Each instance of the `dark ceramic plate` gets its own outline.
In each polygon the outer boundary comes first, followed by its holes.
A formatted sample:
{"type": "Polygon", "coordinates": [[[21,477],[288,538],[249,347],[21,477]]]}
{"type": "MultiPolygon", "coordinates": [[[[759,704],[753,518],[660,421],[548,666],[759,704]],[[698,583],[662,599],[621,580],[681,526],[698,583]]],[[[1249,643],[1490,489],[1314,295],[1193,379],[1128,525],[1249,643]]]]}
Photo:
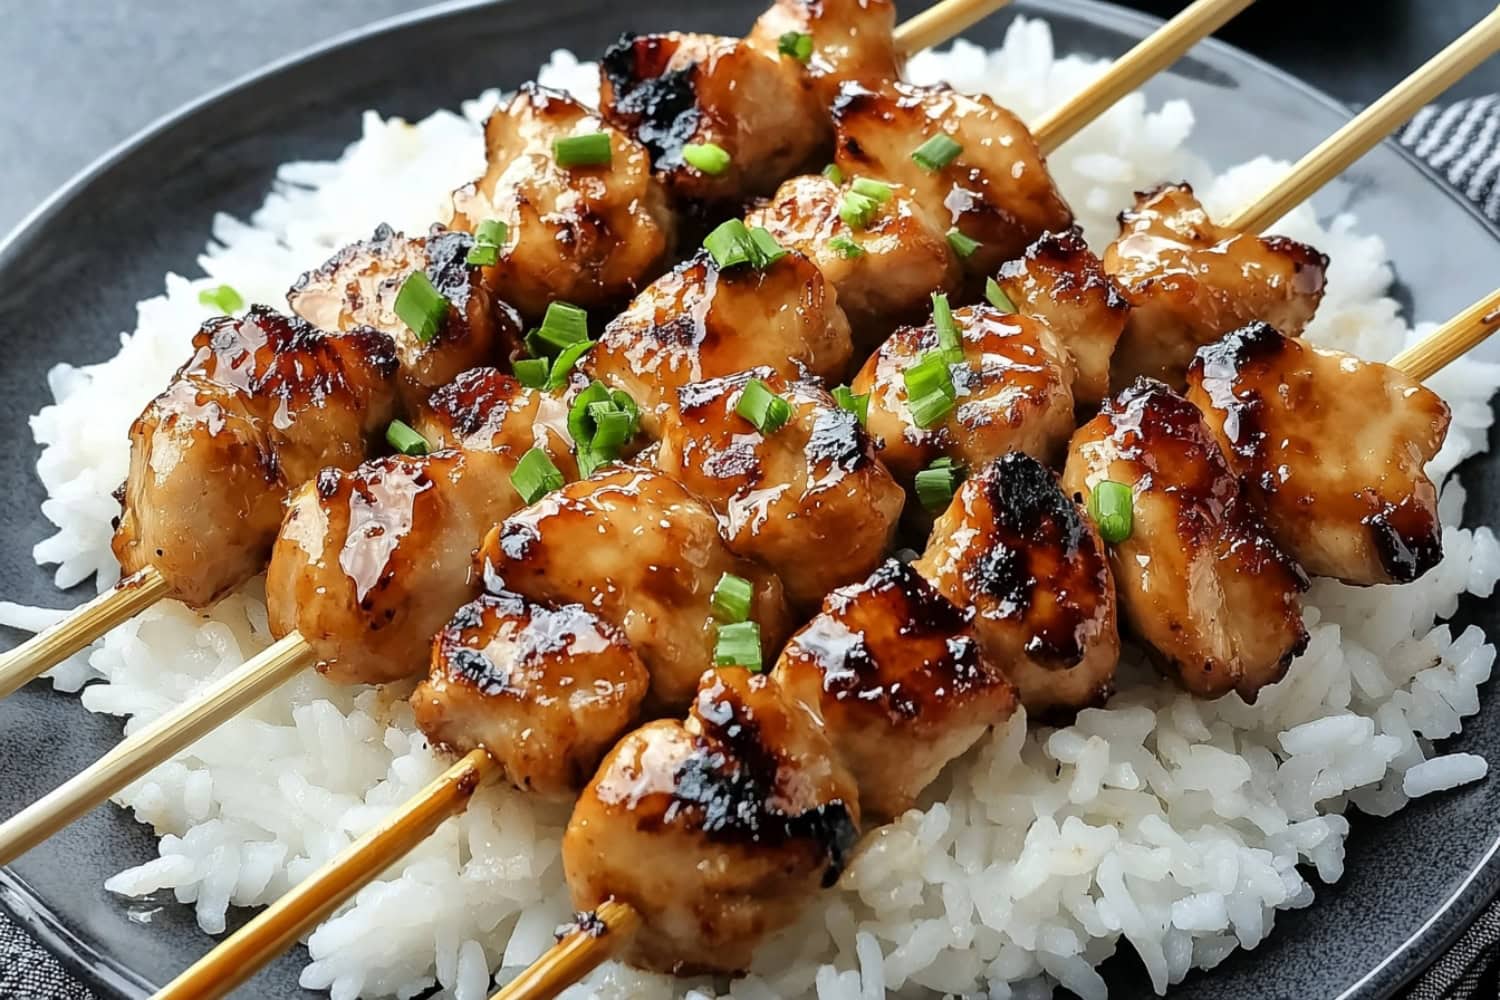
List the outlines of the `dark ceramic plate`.
{"type": "MultiPolygon", "coordinates": [[[[117,330],[133,326],[133,302],[159,292],[165,271],[191,272],[216,209],[244,215],[257,206],[281,161],[334,157],[357,133],[361,108],[415,118],[491,87],[519,85],[553,47],[598,53],[624,29],[744,30],[761,7],[761,0],[637,0],[629,4],[551,0],[535,3],[453,5],[377,26],[281,64],[183,110],[108,156],[35,212],[0,250],[0,394],[13,421],[47,403],[45,373],[55,362],[95,362],[115,352],[117,330]]],[[[1344,882],[1323,889],[1311,909],[1281,915],[1268,943],[1188,979],[1173,995],[1182,998],[1388,996],[1435,957],[1472,918],[1500,883],[1500,781],[1419,801],[1391,820],[1356,819],[1344,882]]],[[[156,855],[148,831],[113,807],[97,810],[0,874],[0,901],[102,996],[144,996],[208,949],[187,908],[169,904],[152,913],[103,892],[107,875],[156,855]]],[[[1423,318],[1442,318],[1490,289],[1500,267],[1498,234],[1393,144],[1373,152],[1317,202],[1325,215],[1350,206],[1388,241],[1405,301],[1423,318]]],[[[1262,153],[1293,159],[1346,120],[1347,112],[1315,91],[1226,46],[1209,43],[1148,87],[1153,100],[1186,95],[1200,113],[1192,147],[1219,167],[1262,153]]],[[[0,814],[9,815],[101,754],[119,735],[118,721],[88,714],[72,698],[37,684],[0,704],[0,814]]],[[[28,602],[64,603],[28,553],[49,531],[38,510],[44,494],[34,474],[35,448],[27,442],[0,450],[0,596],[28,602]]],[[[1061,50],[1114,56],[1155,28],[1152,19],[1082,0],[1023,0],[1014,10],[1050,18],[1061,50]]],[[[1472,520],[1500,521],[1496,461],[1466,467],[1472,520]]],[[[267,969],[243,994],[269,998],[304,996],[295,981],[306,954],[299,949],[267,969]]],[[[1453,747],[1500,759],[1500,705],[1488,704],[1453,747]]],[[[1124,945],[1107,970],[1115,997],[1148,995],[1143,969],[1124,945]]],[[[996,45],[1013,13],[1005,11],[968,33],[975,41],[996,45]]],[[[1473,606],[1462,615],[1498,633],[1500,613],[1473,606]]]]}

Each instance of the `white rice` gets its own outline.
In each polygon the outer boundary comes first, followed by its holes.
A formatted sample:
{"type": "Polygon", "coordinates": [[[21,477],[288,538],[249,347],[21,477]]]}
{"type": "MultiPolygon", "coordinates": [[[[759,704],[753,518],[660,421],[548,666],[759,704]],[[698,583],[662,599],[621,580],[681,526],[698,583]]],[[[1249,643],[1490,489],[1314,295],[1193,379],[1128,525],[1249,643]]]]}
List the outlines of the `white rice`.
{"type": "MultiPolygon", "coordinates": [[[[1485,761],[1467,754],[1434,755],[1432,741],[1456,735],[1491,671],[1496,650],[1476,628],[1456,637],[1442,624],[1464,592],[1488,597],[1500,575],[1500,547],[1490,529],[1460,529],[1464,491],[1448,471],[1484,446],[1500,369],[1470,361],[1433,379],[1455,411],[1448,443],[1434,465],[1443,487],[1445,561],[1420,581],[1400,588],[1354,589],[1319,580],[1308,597],[1309,650],[1253,708],[1232,697],[1209,703],[1182,695],[1135,660],[1122,665],[1119,696],[1065,729],[1030,729],[1019,715],[946,772],[924,807],[870,834],[840,885],[810,903],[805,920],[764,949],[756,973],[726,987],[734,998],[844,998],[986,992],[993,998],[1046,996],[1059,982],[1086,999],[1107,995],[1095,967],[1123,942],[1141,957],[1158,991],[1270,933],[1277,910],[1311,904],[1314,884],[1341,876],[1349,806],[1385,816],[1415,797],[1484,777],[1485,761]]],[[[337,163],[292,163],[249,223],[217,216],[200,280],[168,275],[164,294],[140,303],[137,327],[107,364],[52,371],[53,404],[32,418],[54,535],[35,549],[64,587],[94,575],[103,588],[117,576],[107,543],[128,423],[179,363],[205,311],[197,290],[226,281],[250,299],[278,303],[295,274],[382,221],[417,231],[439,214],[446,193],[481,169],[478,121],[494,93],[459,115],[441,111],[415,125],[366,114],[362,136],[337,163]]],[[[118,796],[161,835],[159,858],[111,878],[108,888],[127,897],[171,889],[211,934],[224,929],[226,906],[268,904],[441,771],[397,693],[341,688],[306,674],[118,796]]],[[[312,935],[302,984],[337,997],[411,995],[436,982],[446,995],[475,1000],[540,954],[568,912],[557,843],[568,811],[493,788],[312,935]]],[[[265,608],[257,581],[201,619],[172,602],[151,610],[55,672],[57,687],[78,690],[88,710],[127,716],[134,731],[268,644],[265,608]]],[[[1132,189],[1188,176],[1217,213],[1239,206],[1275,177],[1280,166],[1260,159],[1214,177],[1186,151],[1193,111],[1181,101],[1150,110],[1138,95],[1121,102],[1050,161],[1094,243],[1106,241],[1132,189]]],[[[1382,243],[1345,216],[1321,227],[1305,208],[1276,228],[1331,253],[1329,292],[1309,336],[1370,358],[1386,358],[1414,337],[1385,293],[1392,278],[1382,243]]],[[[913,60],[911,76],[986,91],[1033,118],[1099,71],[1097,63],[1054,57],[1046,24],[1018,19],[995,54],[966,45],[913,60]]],[[[608,965],[575,991],[576,996],[712,996],[715,983],[674,981],[608,965]]],[[[560,52],[542,72],[544,82],[590,93],[591,68],[560,52]]],[[[51,621],[48,614],[4,604],[0,621],[31,629],[51,621]]]]}

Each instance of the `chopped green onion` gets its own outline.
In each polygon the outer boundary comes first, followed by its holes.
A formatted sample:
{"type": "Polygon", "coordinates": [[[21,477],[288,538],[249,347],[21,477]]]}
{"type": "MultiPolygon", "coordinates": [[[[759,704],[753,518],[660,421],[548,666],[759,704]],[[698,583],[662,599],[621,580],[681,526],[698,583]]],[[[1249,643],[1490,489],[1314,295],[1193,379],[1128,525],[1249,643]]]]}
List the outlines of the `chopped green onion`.
{"type": "Polygon", "coordinates": [[[628,394],[618,390],[612,392],[601,382],[595,380],[579,393],[570,407],[567,424],[569,433],[573,440],[581,474],[586,477],[599,468],[617,460],[621,449],[637,432],[639,425],[639,408],[628,394]]]}
{"type": "Polygon", "coordinates": [[[587,314],[585,310],[565,302],[555,301],[549,304],[540,327],[527,335],[526,344],[533,356],[554,357],[571,344],[588,340],[587,314]]]}
{"type": "Polygon", "coordinates": [[[951,310],[946,294],[942,293],[932,293],[933,313],[934,324],[938,337],[938,350],[946,363],[960,363],[963,359],[963,349],[961,335],[951,310]]]}
{"type": "Polygon", "coordinates": [[[810,59],[813,49],[813,40],[810,34],[792,31],[781,35],[778,41],[778,50],[780,54],[790,56],[805,64],[810,59]]]}
{"type": "Polygon", "coordinates": [[[1091,491],[1086,504],[1088,515],[1097,524],[1101,537],[1107,542],[1113,544],[1121,543],[1130,537],[1133,529],[1133,492],[1130,486],[1115,481],[1103,480],[1096,484],[1091,491]]]}
{"type": "Polygon", "coordinates": [[[561,351],[552,366],[545,384],[546,390],[556,390],[566,383],[569,374],[582,356],[595,345],[595,341],[583,340],[570,344],[561,351]]]}
{"type": "Polygon", "coordinates": [[[1014,313],[1018,311],[1016,306],[993,278],[988,278],[986,282],[985,297],[990,304],[1003,312],[1014,313]]]}
{"type": "Polygon", "coordinates": [[[450,303],[432,284],[424,271],[414,271],[404,281],[397,295],[394,305],[395,313],[423,344],[433,340],[446,316],[450,303]]]}
{"type": "Polygon", "coordinates": [[[476,242],[470,249],[465,258],[465,263],[472,266],[492,266],[499,262],[500,247],[492,244],[483,244],[476,242]]]}
{"type": "Polygon", "coordinates": [[[705,174],[715,176],[722,175],[731,163],[731,155],[719,145],[712,143],[688,144],[683,147],[682,155],[685,162],[705,174]]]}
{"type": "Polygon", "coordinates": [[[927,171],[935,172],[945,167],[955,159],[962,150],[962,146],[945,133],[938,133],[927,140],[911,153],[911,158],[927,171]]]}
{"type": "Polygon", "coordinates": [[[839,385],[832,390],[832,394],[839,407],[855,415],[861,426],[866,426],[868,418],[868,413],[870,394],[855,394],[849,386],[839,385]]]}
{"type": "Polygon", "coordinates": [[[901,373],[907,392],[907,404],[913,420],[919,428],[927,429],[941,422],[953,408],[956,398],[956,390],[953,384],[947,361],[940,352],[929,352],[901,373]]]}
{"type": "Polygon", "coordinates": [[[513,364],[514,375],[523,386],[534,389],[541,389],[546,385],[551,364],[547,358],[526,358],[516,360],[513,364]]]}
{"type": "Polygon", "coordinates": [[[879,210],[879,204],[876,200],[853,191],[845,191],[841,198],[838,211],[841,219],[852,228],[859,230],[867,228],[879,210]]]}
{"type": "Polygon", "coordinates": [[[726,572],[721,576],[712,593],[711,601],[714,612],[721,621],[730,624],[744,622],[749,618],[754,591],[751,583],[746,579],[726,572]]]}
{"type": "Polygon", "coordinates": [[[385,436],[388,444],[399,453],[410,456],[420,456],[428,454],[430,450],[430,444],[421,434],[401,420],[392,420],[388,427],[385,436]]]}
{"type": "Polygon", "coordinates": [[[844,236],[834,236],[829,241],[829,247],[845,259],[856,259],[866,253],[863,247],[853,240],[844,236]]]}
{"type": "Polygon", "coordinates": [[[920,503],[929,513],[936,513],[945,509],[951,502],[958,487],[965,477],[965,470],[950,457],[945,456],[934,461],[925,469],[918,472],[915,477],[915,490],[920,503]]]}
{"type": "Polygon", "coordinates": [[[741,220],[731,219],[717,227],[704,239],[703,245],[713,258],[720,271],[746,262],[759,269],[764,269],[787,255],[788,251],[778,243],[768,230],[760,226],[751,231],[741,220]]]}
{"type": "Polygon", "coordinates": [[[788,251],[779,244],[771,233],[763,227],[756,227],[748,232],[753,246],[753,262],[758,269],[765,269],[787,255],[788,251]]]}
{"type": "Polygon", "coordinates": [[[967,259],[980,247],[981,243],[967,236],[955,227],[949,230],[946,236],[948,244],[961,259],[967,259]]]}
{"type": "Polygon", "coordinates": [[[873,200],[878,204],[884,204],[892,198],[893,194],[892,186],[883,182],[861,177],[854,180],[851,185],[852,190],[857,193],[873,200]]]}
{"type": "Polygon", "coordinates": [[[752,377],[746,385],[735,407],[736,413],[751,423],[763,434],[769,435],[775,432],[790,419],[792,412],[791,404],[776,394],[760,379],[752,377]]]}
{"type": "Polygon", "coordinates": [[[554,157],[559,166],[566,168],[607,165],[611,162],[611,143],[609,133],[597,132],[589,134],[561,138],[554,140],[554,157]]]}
{"type": "Polygon", "coordinates": [[[754,672],[762,671],[760,632],[758,624],[751,620],[718,626],[714,655],[715,666],[743,666],[754,672]]]}
{"type": "Polygon", "coordinates": [[[842,170],[834,163],[830,163],[822,169],[822,175],[831,182],[836,185],[842,185],[844,181],[844,176],[842,170]]]}
{"type": "Polygon", "coordinates": [[[594,402],[589,404],[587,410],[589,419],[594,423],[594,431],[590,449],[597,454],[606,454],[617,456],[620,448],[628,442],[635,432],[636,419],[632,414],[621,408],[613,400],[606,402],[594,402]]]}
{"type": "Polygon", "coordinates": [[[498,262],[499,254],[508,237],[508,228],[505,222],[495,219],[482,221],[476,228],[474,234],[474,243],[466,257],[466,263],[470,265],[491,266],[498,262]]]}
{"type": "Polygon", "coordinates": [[[214,288],[200,290],[198,300],[201,304],[218,310],[226,316],[237,312],[244,307],[244,301],[241,295],[232,287],[226,284],[222,284],[214,288]]]}
{"type": "Polygon", "coordinates": [[[534,503],[548,492],[560,488],[564,483],[564,476],[544,450],[534,446],[523,455],[510,475],[510,482],[526,504],[534,503]]]}

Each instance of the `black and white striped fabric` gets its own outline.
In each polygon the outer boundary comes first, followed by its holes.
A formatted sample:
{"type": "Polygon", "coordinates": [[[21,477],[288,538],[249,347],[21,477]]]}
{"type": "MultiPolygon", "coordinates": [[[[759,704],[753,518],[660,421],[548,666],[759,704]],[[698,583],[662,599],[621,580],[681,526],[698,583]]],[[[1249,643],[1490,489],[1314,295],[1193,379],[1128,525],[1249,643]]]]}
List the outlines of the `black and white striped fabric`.
{"type": "Polygon", "coordinates": [[[1420,111],[1398,135],[1398,141],[1428,163],[1477,206],[1490,220],[1500,220],[1500,96],[1492,94],[1443,106],[1430,106],[1420,111]]]}

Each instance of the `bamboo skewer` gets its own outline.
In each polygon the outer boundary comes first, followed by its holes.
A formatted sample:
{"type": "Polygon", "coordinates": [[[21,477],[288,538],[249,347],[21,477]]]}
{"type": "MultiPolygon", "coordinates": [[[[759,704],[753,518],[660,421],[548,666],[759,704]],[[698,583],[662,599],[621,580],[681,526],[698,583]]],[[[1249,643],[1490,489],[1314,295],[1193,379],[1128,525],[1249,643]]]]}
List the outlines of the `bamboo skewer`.
{"type": "Polygon", "coordinates": [[[1440,370],[1467,353],[1500,327],[1500,290],[1496,290],[1455,316],[1421,341],[1392,358],[1389,364],[1420,381],[1425,381],[1440,370]]]}
{"type": "Polygon", "coordinates": [[[922,11],[896,27],[893,35],[897,50],[904,55],[910,55],[953,38],[976,23],[1008,4],[1012,0],[944,0],[922,11]]]}

